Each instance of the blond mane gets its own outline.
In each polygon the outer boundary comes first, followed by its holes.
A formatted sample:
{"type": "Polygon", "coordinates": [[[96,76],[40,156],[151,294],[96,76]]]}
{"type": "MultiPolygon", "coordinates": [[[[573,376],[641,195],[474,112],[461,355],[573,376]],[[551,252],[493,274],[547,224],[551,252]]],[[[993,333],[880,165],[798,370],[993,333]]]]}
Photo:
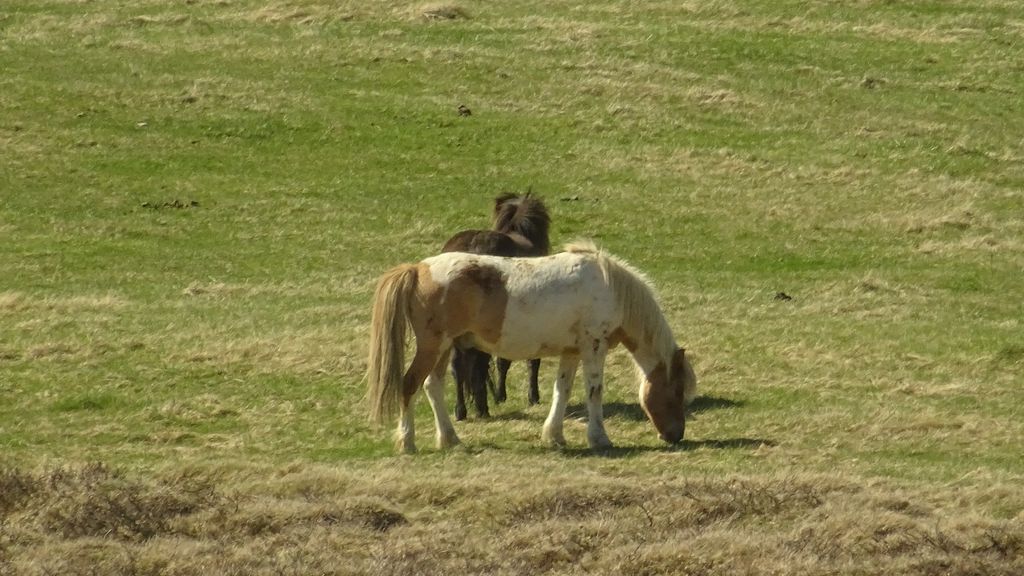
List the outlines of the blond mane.
{"type": "Polygon", "coordinates": [[[593,254],[598,262],[606,280],[612,289],[623,315],[623,329],[634,337],[652,343],[654,351],[666,362],[666,366],[671,369],[671,359],[677,349],[675,339],[658,303],[658,299],[654,288],[645,275],[624,261],[602,250],[590,239],[573,240],[564,246],[565,252],[588,254],[593,254]]]}
{"type": "Polygon", "coordinates": [[[562,246],[564,251],[572,253],[585,253],[600,254],[602,252],[591,239],[576,239],[562,246]]]}

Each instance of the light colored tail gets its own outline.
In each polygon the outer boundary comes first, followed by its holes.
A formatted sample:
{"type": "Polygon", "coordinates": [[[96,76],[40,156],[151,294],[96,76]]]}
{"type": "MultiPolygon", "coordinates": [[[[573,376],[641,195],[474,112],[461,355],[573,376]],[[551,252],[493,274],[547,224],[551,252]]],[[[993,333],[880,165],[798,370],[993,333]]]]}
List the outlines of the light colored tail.
{"type": "Polygon", "coordinates": [[[379,278],[374,297],[371,325],[368,365],[368,397],[371,403],[370,420],[378,425],[393,418],[401,400],[407,325],[409,306],[417,285],[417,267],[413,264],[403,264],[387,272],[379,278]]]}

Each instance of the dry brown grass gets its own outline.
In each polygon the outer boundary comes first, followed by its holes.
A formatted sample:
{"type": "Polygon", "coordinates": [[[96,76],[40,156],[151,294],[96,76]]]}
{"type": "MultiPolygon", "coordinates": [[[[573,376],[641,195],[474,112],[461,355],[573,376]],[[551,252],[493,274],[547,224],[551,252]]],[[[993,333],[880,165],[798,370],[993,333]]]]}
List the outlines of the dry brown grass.
{"type": "Polygon", "coordinates": [[[33,472],[6,469],[0,476],[0,569],[6,574],[64,574],[94,571],[107,574],[309,574],[435,574],[457,572],[504,574],[773,574],[1018,574],[1024,567],[1024,516],[1003,517],[991,510],[1020,508],[1022,495],[1006,486],[956,486],[940,491],[919,491],[879,484],[863,485],[833,476],[686,477],[673,472],[656,478],[579,476],[570,461],[541,465],[530,480],[502,468],[461,468],[463,457],[428,463],[403,459],[370,464],[361,472],[301,464],[239,476],[228,469],[200,474],[181,470],[144,481],[98,465],[33,472]]]}
{"type": "Polygon", "coordinates": [[[65,314],[117,310],[126,307],[129,303],[123,298],[113,294],[95,295],[85,295],[58,297],[43,297],[35,298],[19,292],[2,292],[0,296],[0,313],[9,313],[31,311],[35,313],[52,312],[65,314]]]}

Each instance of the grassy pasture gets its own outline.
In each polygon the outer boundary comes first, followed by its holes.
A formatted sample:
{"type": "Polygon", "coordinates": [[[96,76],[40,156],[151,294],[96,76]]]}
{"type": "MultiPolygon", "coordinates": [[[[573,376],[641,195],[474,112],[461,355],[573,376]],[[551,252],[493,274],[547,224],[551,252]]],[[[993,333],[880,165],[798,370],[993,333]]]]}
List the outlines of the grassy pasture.
{"type": "MultiPolygon", "coordinates": [[[[319,0],[96,0],[18,0],[0,4],[0,574],[196,574],[596,573],[619,574],[1020,574],[1024,569],[1024,163],[1024,7],[1008,0],[807,2],[753,1],[360,3],[319,0]],[[617,448],[602,456],[587,452],[581,404],[571,404],[565,451],[540,445],[545,406],[526,407],[523,365],[514,367],[510,402],[456,427],[465,445],[448,453],[433,450],[429,408],[421,401],[416,457],[393,456],[389,431],[367,425],[363,395],[369,299],[377,275],[396,263],[430,256],[457,230],[486,227],[493,196],[531,188],[548,201],[555,244],[587,236],[650,275],[681,344],[694,354],[701,394],[680,449],[663,447],[637,408],[630,359],[620,351],[608,359],[606,425],[617,448]]],[[[554,362],[543,366],[542,402],[549,400],[554,362]]]]}

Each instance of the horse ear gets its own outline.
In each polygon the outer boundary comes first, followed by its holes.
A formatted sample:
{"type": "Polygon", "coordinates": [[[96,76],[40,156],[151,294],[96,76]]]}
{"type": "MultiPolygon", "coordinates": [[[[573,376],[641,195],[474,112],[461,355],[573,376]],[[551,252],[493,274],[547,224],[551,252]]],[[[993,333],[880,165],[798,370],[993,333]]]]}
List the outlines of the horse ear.
{"type": "Polygon", "coordinates": [[[517,195],[509,192],[505,192],[497,196],[494,201],[494,210],[496,214],[502,206],[502,205],[513,199],[517,197],[517,195]]]}
{"type": "Polygon", "coordinates": [[[680,371],[684,369],[685,359],[684,361],[685,353],[685,349],[679,346],[673,356],[672,366],[672,370],[673,374],[677,374],[680,371]]]}

